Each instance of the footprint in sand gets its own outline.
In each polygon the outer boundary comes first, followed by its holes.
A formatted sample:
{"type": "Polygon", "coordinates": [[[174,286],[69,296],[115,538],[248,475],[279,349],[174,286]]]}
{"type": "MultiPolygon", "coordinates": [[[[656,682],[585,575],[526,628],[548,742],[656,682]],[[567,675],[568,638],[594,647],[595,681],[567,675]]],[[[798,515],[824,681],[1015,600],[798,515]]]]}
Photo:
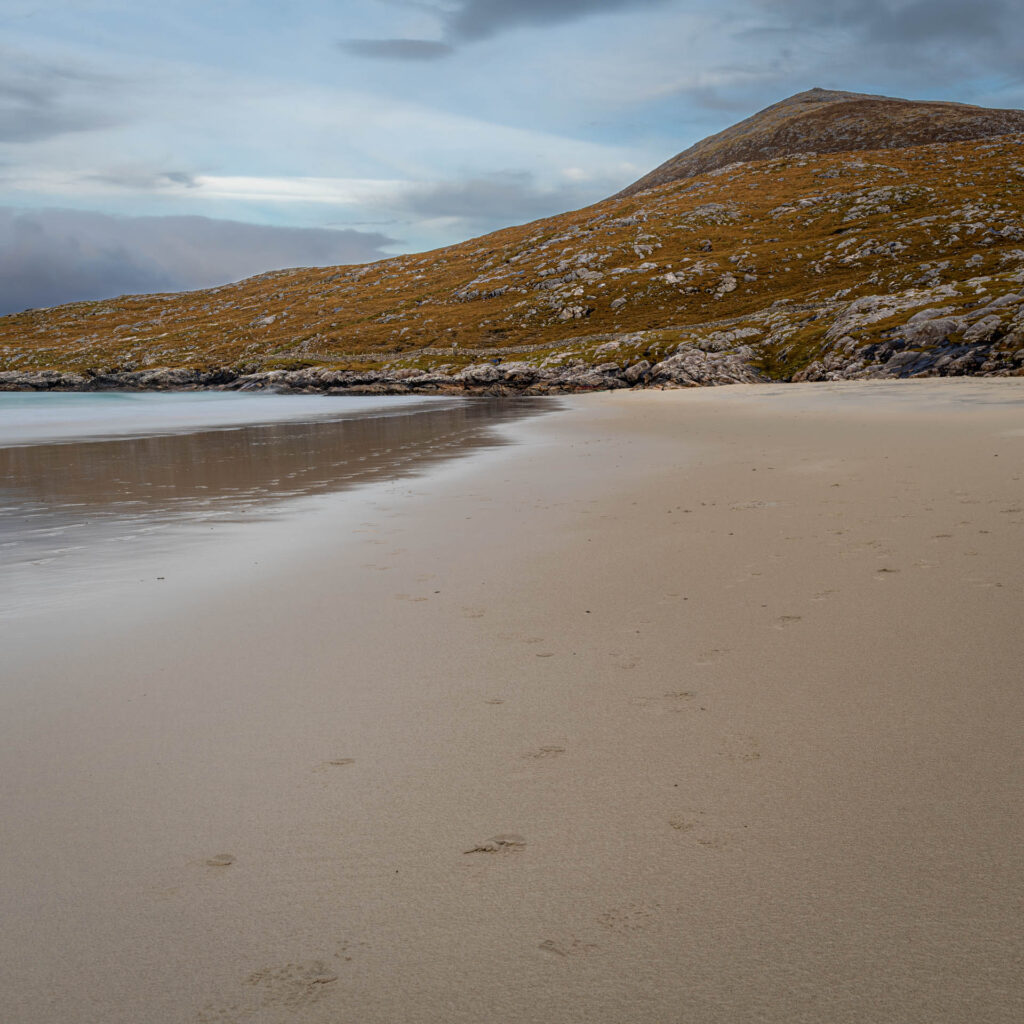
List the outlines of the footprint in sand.
{"type": "Polygon", "coordinates": [[[664,694],[662,698],[666,711],[673,713],[680,713],[691,709],[691,705],[697,694],[693,691],[672,691],[664,694]]]}
{"type": "Polygon", "coordinates": [[[255,1019],[263,1010],[283,1010],[294,1012],[305,1010],[320,1001],[331,991],[331,987],[338,979],[338,974],[325,960],[312,960],[304,963],[290,963],[280,967],[261,969],[248,976],[243,983],[255,992],[228,1006],[220,1007],[209,1004],[201,1011],[198,1018],[199,1024],[214,1024],[214,1022],[255,1019]]]}
{"type": "Polygon", "coordinates": [[[681,713],[693,710],[695,699],[697,695],[695,691],[673,691],[657,696],[632,698],[630,702],[633,706],[661,713],[681,713]]]}
{"type": "Polygon", "coordinates": [[[692,833],[691,838],[700,846],[711,849],[721,849],[731,844],[732,833],[720,831],[707,831],[707,822],[703,820],[705,811],[682,815],[678,818],[669,820],[668,824],[676,831],[682,833],[692,833]]]}
{"type": "Polygon", "coordinates": [[[974,587],[983,589],[994,588],[1001,588],[1004,583],[992,579],[964,577],[963,582],[967,583],[974,587]]]}
{"type": "Polygon", "coordinates": [[[700,652],[695,664],[699,666],[704,666],[709,665],[727,655],[732,651],[728,648],[715,648],[700,652]]]}
{"type": "Polygon", "coordinates": [[[726,748],[720,751],[720,755],[733,762],[748,763],[762,759],[758,742],[754,736],[743,736],[731,741],[726,748]]]}
{"type": "Polygon", "coordinates": [[[629,935],[643,930],[652,923],[661,907],[656,903],[632,903],[619,907],[610,909],[599,916],[597,920],[599,925],[611,932],[622,935],[629,935]]]}
{"type": "Polygon", "coordinates": [[[311,771],[318,774],[334,772],[341,768],[347,767],[355,763],[355,758],[339,757],[319,762],[311,771]]]}
{"type": "Polygon", "coordinates": [[[768,509],[778,507],[780,503],[776,501],[756,500],[736,503],[730,506],[730,510],[735,511],[751,511],[768,509]]]}
{"type": "Polygon", "coordinates": [[[722,849],[726,847],[730,844],[731,838],[728,834],[723,833],[698,836],[696,841],[700,846],[711,849],[722,849]]]}
{"type": "Polygon", "coordinates": [[[497,634],[497,638],[503,641],[510,641],[522,643],[528,645],[534,645],[546,642],[544,637],[542,637],[515,633],[503,632],[497,634]]]}
{"type": "Polygon", "coordinates": [[[525,838],[517,834],[502,833],[489,838],[469,849],[463,851],[464,854],[513,852],[518,852],[525,848],[526,844],[525,838]]]}
{"type": "Polygon", "coordinates": [[[575,936],[568,936],[563,938],[548,938],[539,943],[538,949],[561,958],[567,958],[573,956],[585,955],[601,948],[594,943],[587,943],[575,936]]]}
{"type": "Polygon", "coordinates": [[[684,833],[694,831],[700,824],[699,818],[687,816],[673,819],[670,819],[668,823],[673,830],[684,833]]]}
{"type": "Polygon", "coordinates": [[[802,616],[794,615],[784,615],[777,618],[774,625],[776,629],[785,629],[802,620],[802,616]]]}
{"type": "Polygon", "coordinates": [[[636,668],[640,661],[639,656],[617,649],[608,652],[610,657],[616,658],[617,667],[624,670],[628,670],[636,668]]]}
{"type": "Polygon", "coordinates": [[[546,759],[557,758],[565,752],[565,748],[558,746],[543,746],[522,756],[525,758],[532,759],[546,759]]]}

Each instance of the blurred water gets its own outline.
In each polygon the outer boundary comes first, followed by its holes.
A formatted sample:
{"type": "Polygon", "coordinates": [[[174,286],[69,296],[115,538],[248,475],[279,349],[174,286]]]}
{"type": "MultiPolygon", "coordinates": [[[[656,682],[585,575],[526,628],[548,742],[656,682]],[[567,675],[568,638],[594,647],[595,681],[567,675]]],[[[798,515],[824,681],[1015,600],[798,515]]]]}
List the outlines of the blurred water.
{"type": "Polygon", "coordinates": [[[403,412],[410,408],[434,404],[451,404],[451,399],[409,396],[346,396],[250,394],[227,392],[201,391],[193,392],[106,392],[90,393],[56,392],[48,393],[0,392],[0,446],[61,439],[78,440],[88,437],[153,434],[296,420],[343,417],[354,414],[403,412]]]}

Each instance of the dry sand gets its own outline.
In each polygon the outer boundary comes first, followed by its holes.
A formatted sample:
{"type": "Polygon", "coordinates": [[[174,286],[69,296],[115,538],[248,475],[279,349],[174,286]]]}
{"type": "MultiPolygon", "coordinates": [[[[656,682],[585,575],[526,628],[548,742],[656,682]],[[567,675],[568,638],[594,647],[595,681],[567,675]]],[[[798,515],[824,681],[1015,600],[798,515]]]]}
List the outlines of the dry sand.
{"type": "Polygon", "coordinates": [[[330,1022],[373,1024],[760,1022],[1014,1022],[1024,1019],[1022,952],[1022,582],[1024,578],[1024,380],[797,386],[597,395],[569,401],[566,411],[513,428],[525,444],[366,499],[357,521],[324,513],[290,547],[174,573],[163,587],[117,593],[74,617],[38,617],[5,639],[7,678],[0,701],[2,1019],[12,1024],[330,1022]]]}

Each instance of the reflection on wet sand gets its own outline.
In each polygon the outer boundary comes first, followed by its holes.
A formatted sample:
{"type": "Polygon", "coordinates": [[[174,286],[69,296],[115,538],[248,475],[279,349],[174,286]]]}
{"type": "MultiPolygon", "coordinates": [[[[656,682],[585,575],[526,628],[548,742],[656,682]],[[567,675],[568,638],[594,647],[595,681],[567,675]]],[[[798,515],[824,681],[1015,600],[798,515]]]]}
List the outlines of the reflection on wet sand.
{"type": "Polygon", "coordinates": [[[496,400],[480,399],[393,413],[364,414],[330,421],[287,422],[150,437],[42,444],[0,449],[0,563],[17,563],[49,557],[65,548],[73,535],[76,547],[85,544],[96,531],[109,535],[110,526],[125,534],[174,523],[256,519],[286,499],[340,491],[373,481],[406,477],[439,462],[507,442],[491,427],[552,407],[541,400],[496,400]]]}

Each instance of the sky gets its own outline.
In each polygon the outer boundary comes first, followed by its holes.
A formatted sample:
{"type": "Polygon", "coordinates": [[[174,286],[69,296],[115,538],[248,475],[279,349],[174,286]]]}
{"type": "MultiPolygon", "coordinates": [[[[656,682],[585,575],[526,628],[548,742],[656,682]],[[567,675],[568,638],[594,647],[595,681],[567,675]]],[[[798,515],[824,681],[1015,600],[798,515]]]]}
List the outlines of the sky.
{"type": "Polygon", "coordinates": [[[694,142],[788,95],[813,87],[1024,108],[1024,22],[1016,0],[317,0],[0,0],[0,313],[125,293],[206,287],[280,267],[362,262],[451,244],[498,228],[589,205],[615,192],[694,142]]]}

